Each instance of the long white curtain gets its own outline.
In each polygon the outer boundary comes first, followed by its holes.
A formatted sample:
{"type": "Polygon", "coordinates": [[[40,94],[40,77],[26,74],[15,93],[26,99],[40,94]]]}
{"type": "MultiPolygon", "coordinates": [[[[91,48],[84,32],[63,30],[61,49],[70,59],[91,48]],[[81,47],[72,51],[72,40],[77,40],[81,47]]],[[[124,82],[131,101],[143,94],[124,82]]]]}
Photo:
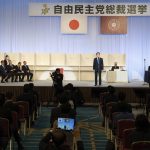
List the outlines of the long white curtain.
{"type": "MultiPolygon", "coordinates": [[[[84,35],[67,35],[61,34],[60,27],[60,17],[28,17],[28,6],[29,2],[51,2],[55,3],[68,2],[90,2],[88,3],[97,2],[107,2],[103,0],[85,0],[87,1],[81,0],[76,1],[74,0],[39,0],[0,0],[0,52],[48,52],[77,53],[94,53],[98,51],[102,53],[126,53],[126,64],[129,75],[129,80],[133,80],[135,79],[142,80],[144,73],[144,58],[146,61],[146,69],[150,64],[150,17],[128,17],[128,33],[123,35],[106,35],[100,34],[100,17],[88,17],[88,34],[84,35]]],[[[114,0],[110,1],[111,2],[133,2],[129,0],[128,1],[114,0]]],[[[137,0],[136,2],[148,2],[150,1],[137,0]]]]}

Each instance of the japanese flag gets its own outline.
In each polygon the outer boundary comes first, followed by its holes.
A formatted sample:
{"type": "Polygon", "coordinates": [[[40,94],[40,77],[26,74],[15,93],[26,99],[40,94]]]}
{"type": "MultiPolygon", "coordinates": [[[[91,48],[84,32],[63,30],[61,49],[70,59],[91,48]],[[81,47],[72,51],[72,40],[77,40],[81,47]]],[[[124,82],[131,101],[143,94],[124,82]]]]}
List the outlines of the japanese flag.
{"type": "Polygon", "coordinates": [[[87,16],[83,16],[71,15],[64,15],[62,16],[61,17],[61,32],[65,34],[86,34],[87,32],[87,16]]]}

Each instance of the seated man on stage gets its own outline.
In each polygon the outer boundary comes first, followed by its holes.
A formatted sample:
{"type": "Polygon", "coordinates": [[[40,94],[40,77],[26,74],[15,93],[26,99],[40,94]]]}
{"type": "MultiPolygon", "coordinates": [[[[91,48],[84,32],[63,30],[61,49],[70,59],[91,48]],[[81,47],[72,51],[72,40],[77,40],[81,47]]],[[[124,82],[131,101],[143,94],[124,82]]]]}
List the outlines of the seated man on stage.
{"type": "Polygon", "coordinates": [[[115,61],[114,66],[112,66],[111,71],[114,71],[115,69],[119,69],[119,66],[117,66],[117,61],[116,63],[115,61]]]}
{"type": "Polygon", "coordinates": [[[62,83],[63,79],[63,74],[60,73],[60,69],[58,68],[51,74],[50,74],[53,81],[53,85],[55,89],[55,96],[57,96],[59,92],[60,91],[61,91],[63,87],[62,83]]]}
{"type": "Polygon", "coordinates": [[[22,72],[21,62],[17,62],[19,63],[15,66],[15,74],[16,72],[15,82],[17,82],[17,78],[19,77],[19,81],[22,82],[24,81],[24,75],[25,77],[23,70],[22,72]]]}
{"type": "Polygon", "coordinates": [[[6,66],[6,70],[8,74],[9,74],[11,78],[11,82],[15,81],[14,80],[14,76],[16,75],[15,70],[15,66],[13,65],[11,60],[7,61],[10,63],[7,65],[6,66]]]}
{"type": "Polygon", "coordinates": [[[0,69],[1,83],[9,82],[8,81],[8,79],[11,77],[9,73],[8,74],[4,65],[4,60],[1,61],[0,69]]]}
{"type": "Polygon", "coordinates": [[[33,72],[32,74],[29,68],[29,66],[28,66],[26,61],[23,61],[22,70],[24,73],[24,75],[27,75],[27,81],[32,81],[33,76],[33,72]]]}

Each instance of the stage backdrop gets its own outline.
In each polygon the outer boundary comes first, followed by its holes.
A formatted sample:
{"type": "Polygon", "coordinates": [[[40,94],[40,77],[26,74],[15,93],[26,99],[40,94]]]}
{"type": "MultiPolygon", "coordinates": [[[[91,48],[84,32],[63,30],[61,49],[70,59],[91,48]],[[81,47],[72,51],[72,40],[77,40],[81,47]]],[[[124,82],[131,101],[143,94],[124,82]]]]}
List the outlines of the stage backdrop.
{"type": "MultiPolygon", "coordinates": [[[[102,53],[125,53],[126,55],[127,68],[129,76],[129,81],[136,80],[142,80],[144,72],[144,58],[145,60],[145,67],[147,68],[150,63],[150,29],[149,31],[150,23],[150,17],[128,17],[127,25],[128,29],[127,34],[111,35],[107,34],[107,35],[100,33],[100,26],[101,22],[100,17],[87,17],[87,34],[80,34],[70,35],[61,33],[61,21],[60,17],[28,17],[28,6],[29,2],[36,2],[59,3],[68,3],[68,4],[72,2],[77,3],[82,2],[91,3],[95,2],[100,3],[100,2],[105,3],[105,0],[93,0],[95,1],[87,0],[0,0],[0,52],[31,52],[68,53],[82,53],[80,54],[89,53],[94,53],[98,51],[102,53]]],[[[108,2],[133,2],[130,0],[111,0],[108,2]]],[[[149,2],[149,0],[135,0],[134,3],[136,2],[141,3],[145,2],[149,2]]]]}

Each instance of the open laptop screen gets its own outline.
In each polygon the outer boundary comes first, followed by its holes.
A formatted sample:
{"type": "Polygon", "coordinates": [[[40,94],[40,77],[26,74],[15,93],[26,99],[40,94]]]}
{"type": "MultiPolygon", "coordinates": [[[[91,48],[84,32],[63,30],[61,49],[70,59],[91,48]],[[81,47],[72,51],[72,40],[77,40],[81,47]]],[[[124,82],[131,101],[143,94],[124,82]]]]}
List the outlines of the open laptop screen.
{"type": "Polygon", "coordinates": [[[58,118],[58,128],[65,130],[73,130],[74,128],[74,119],[70,118],[58,118]]]}

